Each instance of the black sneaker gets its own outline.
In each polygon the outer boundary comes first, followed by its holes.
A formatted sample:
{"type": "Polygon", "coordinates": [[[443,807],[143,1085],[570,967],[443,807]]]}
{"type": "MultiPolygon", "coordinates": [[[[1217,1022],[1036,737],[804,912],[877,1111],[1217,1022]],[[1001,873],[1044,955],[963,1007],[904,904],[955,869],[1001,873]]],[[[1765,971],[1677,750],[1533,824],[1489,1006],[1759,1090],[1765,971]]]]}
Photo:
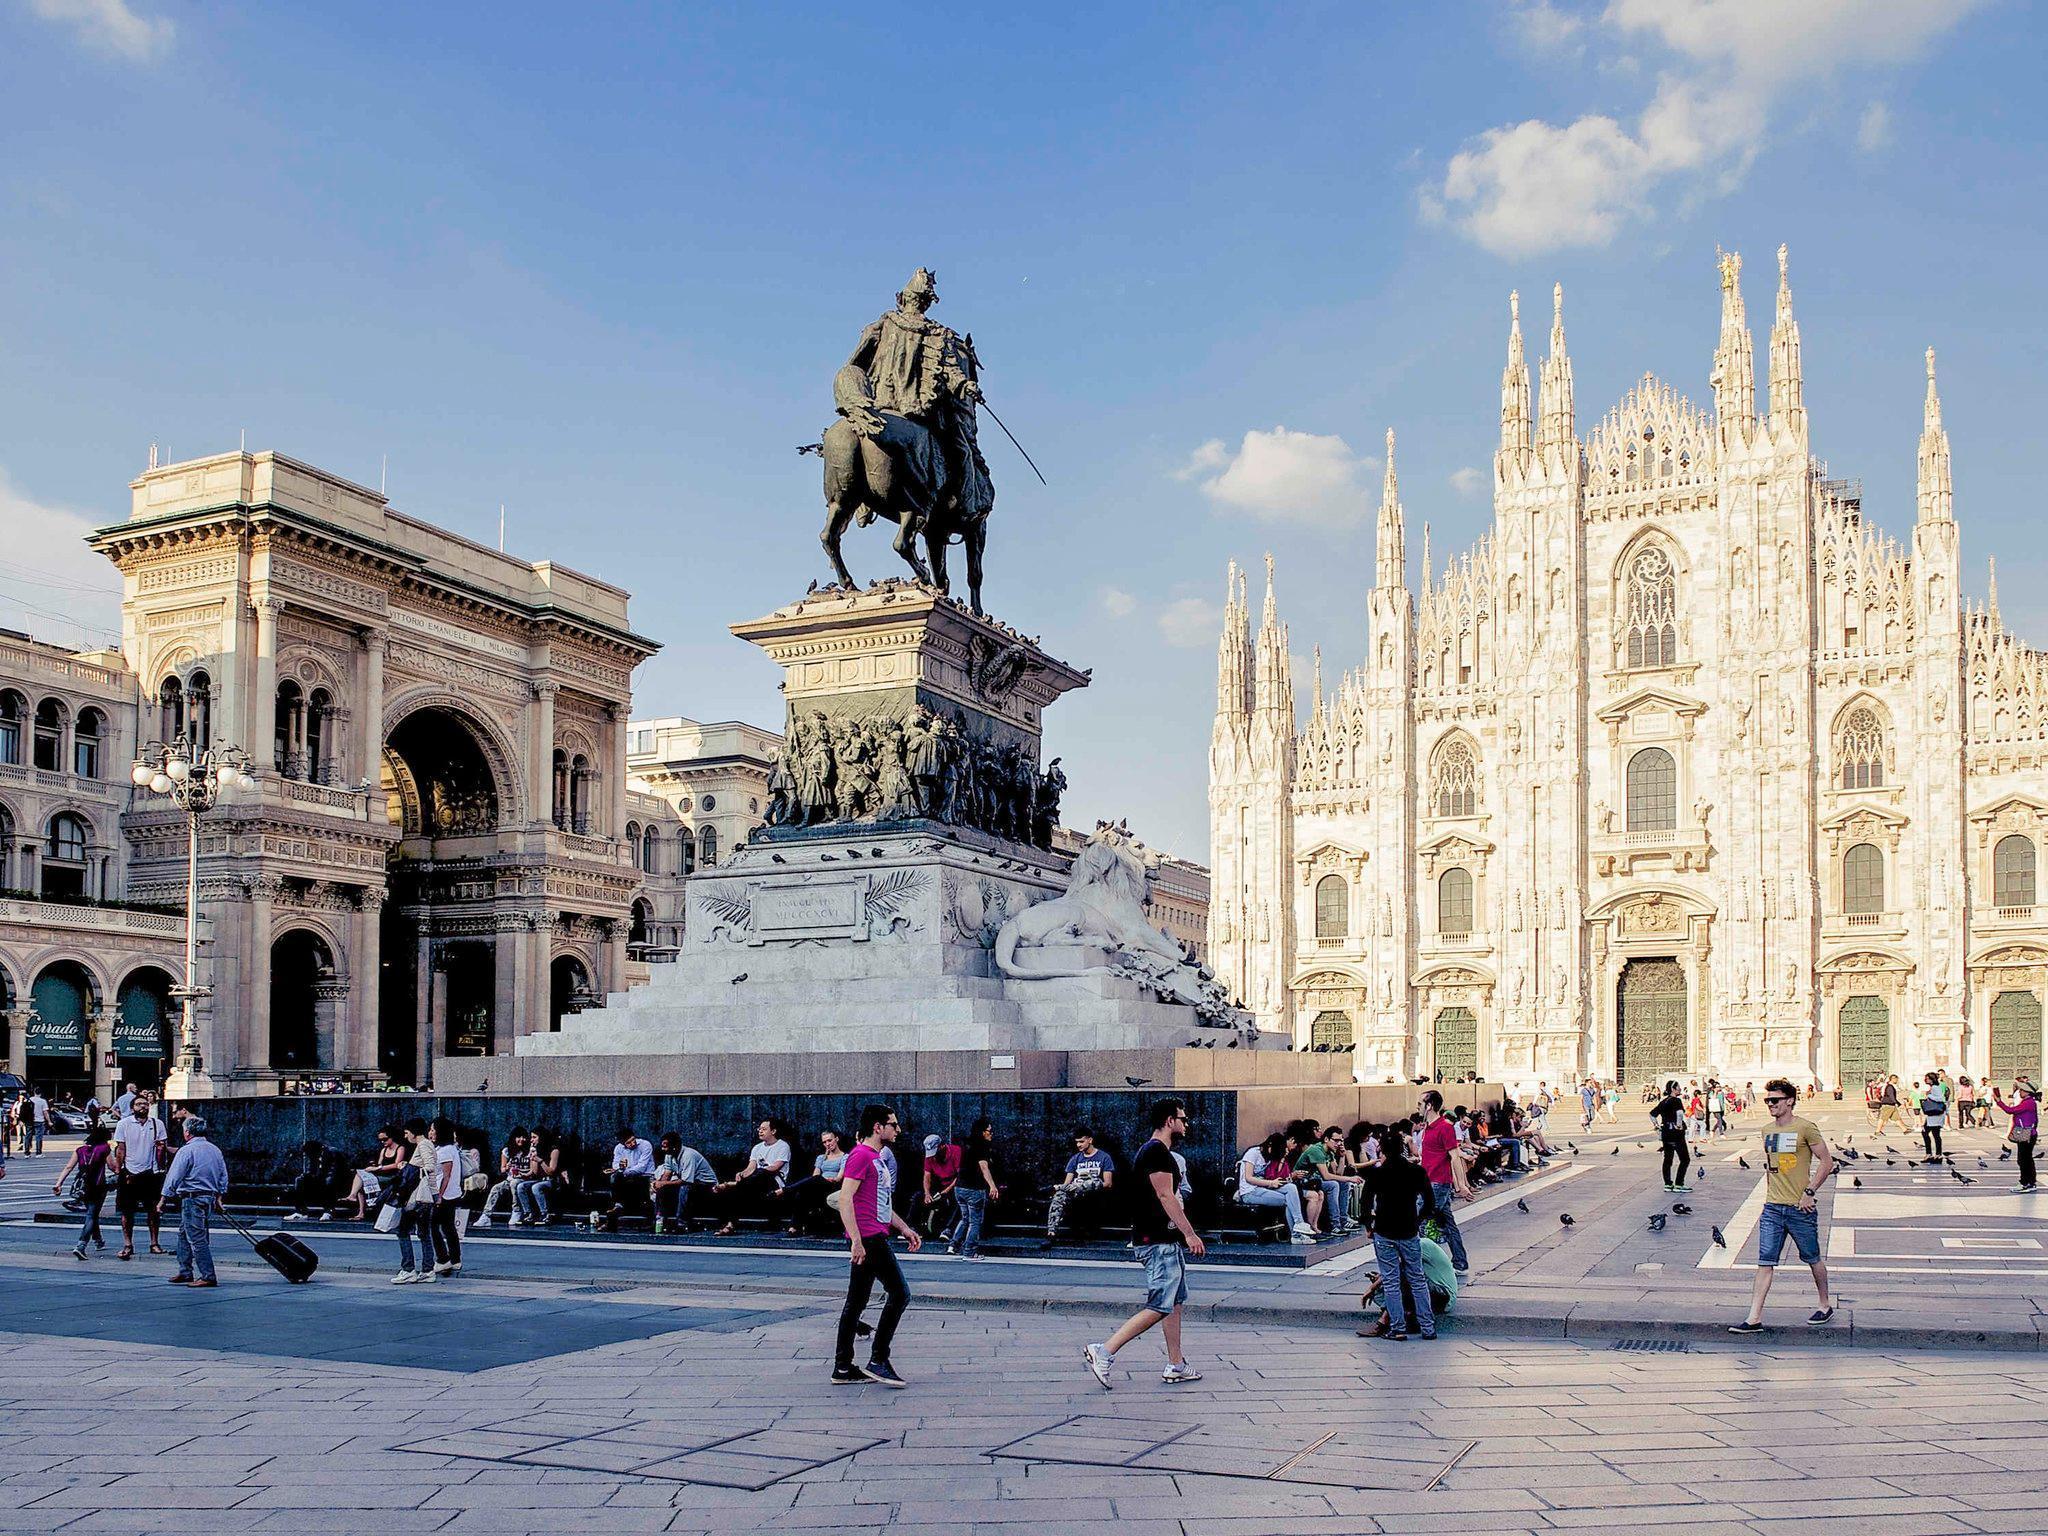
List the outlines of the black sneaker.
{"type": "Polygon", "coordinates": [[[904,1388],[909,1384],[893,1368],[888,1362],[871,1362],[860,1371],[867,1380],[892,1388],[904,1388]]]}
{"type": "Polygon", "coordinates": [[[1742,1335],[1755,1335],[1763,1332],[1763,1326],[1759,1323],[1753,1323],[1746,1320],[1735,1325],[1731,1325],[1728,1330],[1731,1334],[1742,1335]]]}
{"type": "Polygon", "coordinates": [[[1817,1310],[1806,1320],[1809,1326],[1816,1326],[1823,1325],[1829,1322],[1835,1314],[1835,1307],[1831,1305],[1817,1310]]]}
{"type": "Polygon", "coordinates": [[[861,1384],[868,1379],[859,1369],[849,1366],[836,1366],[832,1371],[831,1380],[834,1385],[861,1384]]]}

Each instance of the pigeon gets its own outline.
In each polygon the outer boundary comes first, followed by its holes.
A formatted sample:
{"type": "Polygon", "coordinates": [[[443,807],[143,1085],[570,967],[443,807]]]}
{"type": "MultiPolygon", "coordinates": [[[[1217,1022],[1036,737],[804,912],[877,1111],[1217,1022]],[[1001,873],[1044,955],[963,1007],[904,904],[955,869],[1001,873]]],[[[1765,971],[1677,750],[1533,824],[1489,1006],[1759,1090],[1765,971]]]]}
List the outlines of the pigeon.
{"type": "Polygon", "coordinates": [[[1559,1219],[1561,1226],[1570,1227],[1575,1225],[1575,1219],[1568,1213],[1560,1213],[1559,1219]]]}
{"type": "Polygon", "coordinates": [[[1718,1226],[1713,1226],[1711,1230],[1712,1240],[1716,1246],[1724,1249],[1728,1246],[1724,1234],[1718,1226]]]}
{"type": "Polygon", "coordinates": [[[1862,1183],[1860,1176],[1852,1175],[1852,1186],[1856,1188],[1862,1188],[1862,1183]]]}
{"type": "Polygon", "coordinates": [[[771,862],[778,864],[786,864],[786,859],[780,854],[770,853],[771,862]]]}
{"type": "Polygon", "coordinates": [[[2012,1146],[2009,1144],[2001,1150],[1999,1160],[2002,1162],[2010,1160],[2012,1153],[2012,1146]]]}
{"type": "Polygon", "coordinates": [[[1142,1078],[1126,1075],[1124,1079],[1128,1086],[1134,1089],[1142,1088],[1149,1085],[1153,1080],[1148,1078],[1142,1078]]]}
{"type": "Polygon", "coordinates": [[[1971,1185],[1978,1181],[1973,1178],[1962,1173],[1958,1170],[1950,1169],[1951,1175],[1957,1182],[1967,1185],[1971,1185]]]}
{"type": "Polygon", "coordinates": [[[1988,1167],[1986,1161],[1981,1157],[1977,1158],[1977,1165],[1980,1169],[1984,1169],[1988,1167]]]}
{"type": "Polygon", "coordinates": [[[484,1078],[479,1082],[478,1093],[483,1094],[489,1092],[489,1083],[488,1078],[484,1078]]]}
{"type": "Polygon", "coordinates": [[[1525,1214],[1529,1213],[1529,1208],[1526,1199],[1518,1199],[1516,1202],[1516,1208],[1521,1212],[1525,1214]]]}
{"type": "Polygon", "coordinates": [[[861,853],[857,850],[848,849],[847,855],[851,859],[857,860],[862,857],[861,853]]]}
{"type": "Polygon", "coordinates": [[[1618,1156],[1619,1150],[1620,1150],[1618,1146],[1610,1149],[1610,1156],[1618,1156]]]}
{"type": "Polygon", "coordinates": [[[1850,1148],[1845,1145],[1842,1151],[1842,1156],[1846,1159],[1853,1161],[1860,1161],[1863,1155],[1850,1148]]]}
{"type": "Polygon", "coordinates": [[[1665,1229],[1667,1218],[1664,1213],[1659,1212],[1650,1214],[1648,1221],[1648,1230],[1652,1232],[1661,1232],[1665,1229]]]}
{"type": "Polygon", "coordinates": [[[1896,1166],[1896,1159],[1888,1157],[1885,1161],[1887,1167],[1891,1167],[1896,1166]]]}
{"type": "Polygon", "coordinates": [[[1576,1145],[1568,1140],[1567,1145],[1568,1149],[1575,1153],[1579,1150],[1576,1145]]]}
{"type": "Polygon", "coordinates": [[[1682,1202],[1678,1202],[1673,1205],[1672,1212],[1681,1216],[1692,1214],[1693,1208],[1689,1205],[1682,1202]]]}
{"type": "Polygon", "coordinates": [[[881,848],[871,848],[869,851],[871,857],[879,859],[885,856],[885,850],[881,848]]]}
{"type": "Polygon", "coordinates": [[[742,972],[730,979],[731,984],[738,984],[747,980],[750,974],[749,972],[742,972]]]}
{"type": "Polygon", "coordinates": [[[819,856],[821,862],[837,862],[836,856],[826,853],[821,853],[819,856]]]}
{"type": "Polygon", "coordinates": [[[1738,1156],[1738,1166],[1747,1171],[1750,1167],[1745,1158],[1738,1156]]]}
{"type": "Polygon", "coordinates": [[[819,584],[817,579],[813,578],[808,585],[806,595],[810,595],[817,592],[819,584]]]}
{"type": "Polygon", "coordinates": [[[1695,1168],[1692,1175],[1696,1183],[1704,1182],[1707,1175],[1705,1170],[1701,1168],[1695,1168]]]}

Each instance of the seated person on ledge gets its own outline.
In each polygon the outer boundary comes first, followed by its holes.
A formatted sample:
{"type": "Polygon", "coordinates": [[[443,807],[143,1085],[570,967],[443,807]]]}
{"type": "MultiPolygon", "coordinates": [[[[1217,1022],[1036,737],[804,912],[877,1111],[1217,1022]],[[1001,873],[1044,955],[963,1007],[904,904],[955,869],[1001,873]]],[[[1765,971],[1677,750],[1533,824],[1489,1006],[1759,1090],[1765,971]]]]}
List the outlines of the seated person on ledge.
{"type": "Polygon", "coordinates": [[[716,1235],[732,1235],[736,1230],[736,1220],[780,1191],[785,1182],[792,1155],[781,1124],[773,1119],[764,1119],[757,1125],[757,1143],[750,1149],[745,1167],[734,1179],[716,1186],[716,1192],[724,1202],[726,1219],[716,1235]]]}
{"type": "Polygon", "coordinates": [[[812,1174],[788,1184],[770,1196],[784,1216],[787,1234],[799,1235],[808,1217],[828,1208],[836,1211],[848,1149],[843,1134],[834,1128],[820,1132],[820,1151],[814,1159],[812,1174]]]}
{"type": "Polygon", "coordinates": [[[653,1148],[638,1137],[630,1126],[621,1127],[610,1165],[611,1204],[608,1210],[592,1218],[592,1227],[608,1226],[615,1231],[619,1217],[630,1209],[637,1212],[648,1208],[654,1164],[653,1148]]]}
{"type": "Polygon", "coordinates": [[[683,1146],[677,1132],[666,1132],[660,1139],[655,1170],[650,1187],[655,1212],[654,1233],[659,1236],[687,1225],[689,1205],[693,1197],[703,1198],[716,1183],[715,1173],[707,1159],[697,1150],[683,1146]]]}
{"type": "Polygon", "coordinates": [[[1115,1163],[1111,1154],[1096,1145],[1092,1129],[1080,1126],[1073,1133],[1075,1150],[1066,1163],[1064,1181],[1053,1189],[1048,1206],[1047,1239],[1056,1239],[1067,1222],[1071,1210],[1078,1205],[1099,1203],[1113,1186],[1115,1163]]]}

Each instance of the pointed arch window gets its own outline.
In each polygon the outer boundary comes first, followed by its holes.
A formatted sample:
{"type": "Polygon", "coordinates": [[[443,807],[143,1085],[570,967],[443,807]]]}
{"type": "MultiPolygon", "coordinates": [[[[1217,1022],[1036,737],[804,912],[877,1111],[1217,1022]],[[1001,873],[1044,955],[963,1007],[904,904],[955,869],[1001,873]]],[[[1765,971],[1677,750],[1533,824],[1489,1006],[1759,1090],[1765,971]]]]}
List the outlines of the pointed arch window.
{"type": "Polygon", "coordinates": [[[1662,667],[1677,663],[1676,592],[1676,572],[1666,551],[1653,546],[1638,553],[1629,564],[1625,602],[1627,666],[1631,669],[1662,667]]]}
{"type": "Polygon", "coordinates": [[[1349,934],[1349,887],[1343,876],[1331,873],[1319,880],[1315,888],[1315,931],[1318,939],[1341,939],[1349,934]]]}
{"type": "Polygon", "coordinates": [[[2035,904],[2037,857],[2033,839],[2021,834],[2012,834],[2000,839],[1993,849],[1993,904],[1998,907],[2029,907],[2035,904]]]}
{"type": "Polygon", "coordinates": [[[1859,843],[1849,848],[1844,856],[1843,875],[1843,909],[1846,914],[1861,915],[1881,913],[1884,909],[1884,855],[1874,843],[1859,843]]]}
{"type": "Polygon", "coordinates": [[[1675,762],[1670,753],[1662,748],[1648,747],[1634,754],[1627,764],[1627,827],[1630,832],[1674,830],[1676,826],[1677,781],[1675,762]]]}
{"type": "Polygon", "coordinates": [[[1875,710],[1867,706],[1858,706],[1845,717],[1837,739],[1838,782],[1841,788],[1851,790],[1882,787],[1885,782],[1885,735],[1882,723],[1875,710]]]}
{"type": "Polygon", "coordinates": [[[1476,758],[1468,741],[1458,738],[1447,743],[1438,750],[1433,766],[1431,781],[1431,802],[1438,817],[1471,817],[1477,813],[1478,772],[1476,758]]]}

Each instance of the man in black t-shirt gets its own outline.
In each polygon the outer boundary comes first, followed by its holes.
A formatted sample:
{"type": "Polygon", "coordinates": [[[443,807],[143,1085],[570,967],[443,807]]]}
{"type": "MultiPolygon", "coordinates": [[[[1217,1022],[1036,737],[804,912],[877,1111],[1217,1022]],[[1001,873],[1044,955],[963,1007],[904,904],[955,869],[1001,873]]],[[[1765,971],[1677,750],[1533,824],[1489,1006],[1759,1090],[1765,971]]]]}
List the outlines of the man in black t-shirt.
{"type": "Polygon", "coordinates": [[[1179,1167],[1172,1147],[1187,1132],[1189,1121],[1185,1105],[1177,1099],[1162,1099],[1151,1107],[1152,1134],[1133,1162],[1133,1243],[1146,1272],[1146,1302],[1106,1342],[1089,1344],[1084,1351],[1084,1363],[1106,1391],[1111,1387],[1110,1370],[1116,1351],[1162,1321],[1168,1364],[1161,1379],[1169,1385],[1201,1380],[1200,1373],[1187,1364],[1181,1346],[1182,1312],[1187,1293],[1185,1266],[1187,1256],[1202,1257],[1206,1246],[1189,1221],[1178,1193],[1179,1167]]]}
{"type": "Polygon", "coordinates": [[[1667,1192],[1686,1193],[1685,1180],[1691,1159],[1685,1128],[1686,1105],[1679,1096],[1677,1081],[1667,1081],[1663,1096],[1650,1112],[1660,1134],[1664,1183],[1667,1192]]]}

